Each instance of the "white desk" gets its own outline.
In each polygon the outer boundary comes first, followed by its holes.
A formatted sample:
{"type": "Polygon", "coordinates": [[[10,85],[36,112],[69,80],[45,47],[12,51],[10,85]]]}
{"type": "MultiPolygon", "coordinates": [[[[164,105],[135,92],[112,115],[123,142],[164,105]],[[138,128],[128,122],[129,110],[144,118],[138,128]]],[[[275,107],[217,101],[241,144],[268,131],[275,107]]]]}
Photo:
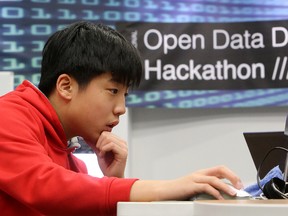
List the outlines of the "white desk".
{"type": "Polygon", "coordinates": [[[117,216],[189,216],[193,215],[193,212],[194,202],[190,201],[191,202],[173,201],[164,201],[162,202],[119,202],[117,206],[117,216]]]}
{"type": "Polygon", "coordinates": [[[192,202],[193,201],[174,201],[152,202],[122,202],[118,203],[117,212],[117,216],[211,216],[241,216],[245,215],[250,216],[288,216],[288,200],[226,200],[222,201],[216,200],[201,200],[192,202]]]}
{"type": "Polygon", "coordinates": [[[217,216],[245,216],[243,215],[252,216],[272,216],[270,215],[279,216],[283,216],[288,214],[288,200],[226,200],[224,201],[209,200],[205,201],[196,201],[194,204],[194,211],[192,215],[199,216],[206,216],[210,215],[217,216]]]}

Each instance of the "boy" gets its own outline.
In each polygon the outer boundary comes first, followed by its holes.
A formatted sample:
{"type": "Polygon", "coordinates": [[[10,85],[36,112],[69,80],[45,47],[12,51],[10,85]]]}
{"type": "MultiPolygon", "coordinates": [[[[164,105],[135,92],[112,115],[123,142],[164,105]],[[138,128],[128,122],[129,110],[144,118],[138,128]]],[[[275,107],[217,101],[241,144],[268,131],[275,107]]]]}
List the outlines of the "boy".
{"type": "Polygon", "coordinates": [[[0,98],[0,158],[0,203],[1,215],[116,215],[116,205],[118,201],[185,200],[198,193],[208,193],[222,200],[219,189],[234,196],[236,193],[220,180],[225,178],[231,181],[234,186],[238,188],[242,186],[239,178],[227,168],[222,166],[201,170],[175,180],[154,181],[123,178],[128,152],[126,142],[113,134],[112,130],[119,122],[119,116],[125,113],[125,98],[128,93],[128,89],[139,85],[142,71],[141,60],[136,49],[116,31],[106,26],[82,21],[73,24],[53,34],[48,40],[43,50],[43,54],[40,83],[37,89],[31,82],[25,81],[13,91],[0,98]],[[77,136],[82,137],[85,141],[95,152],[104,177],[98,178],[87,175],[86,166],[72,154],[75,147],[67,144],[70,139],[77,136]]]}

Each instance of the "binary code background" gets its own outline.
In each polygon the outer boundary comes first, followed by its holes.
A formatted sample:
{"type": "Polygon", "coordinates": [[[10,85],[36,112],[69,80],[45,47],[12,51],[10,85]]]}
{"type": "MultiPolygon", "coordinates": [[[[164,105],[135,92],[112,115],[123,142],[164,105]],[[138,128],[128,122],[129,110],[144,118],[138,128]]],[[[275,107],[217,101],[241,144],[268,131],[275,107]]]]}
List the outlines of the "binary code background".
{"type": "MultiPolygon", "coordinates": [[[[15,75],[15,88],[26,78],[37,85],[39,81],[41,60],[41,51],[47,39],[52,33],[77,20],[87,20],[93,22],[101,22],[115,28],[115,24],[119,21],[135,22],[140,21],[149,22],[202,23],[255,21],[272,20],[288,20],[288,1],[278,0],[182,0],[175,1],[147,0],[47,0],[0,0],[0,71],[13,71],[15,75]]],[[[288,89],[259,89],[255,90],[208,90],[196,91],[192,90],[154,91],[133,91],[127,99],[127,107],[141,107],[154,108],[158,107],[173,108],[202,108],[276,106],[286,106],[288,102],[288,89]]]]}

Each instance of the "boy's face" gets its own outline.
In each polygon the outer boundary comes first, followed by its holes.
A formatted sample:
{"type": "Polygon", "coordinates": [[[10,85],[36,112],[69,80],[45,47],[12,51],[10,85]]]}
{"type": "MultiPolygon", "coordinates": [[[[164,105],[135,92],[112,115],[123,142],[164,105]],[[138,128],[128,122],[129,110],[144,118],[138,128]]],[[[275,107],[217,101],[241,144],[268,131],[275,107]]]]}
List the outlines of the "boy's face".
{"type": "Polygon", "coordinates": [[[74,81],[72,85],[73,86],[70,100],[66,115],[66,124],[64,127],[65,132],[72,136],[82,136],[91,147],[95,146],[96,142],[103,131],[107,131],[111,132],[113,127],[119,123],[119,116],[124,114],[126,110],[125,105],[125,98],[128,92],[128,88],[124,85],[113,81],[112,77],[110,73],[104,73],[91,81],[85,89],[79,89],[78,83],[74,81]]]}

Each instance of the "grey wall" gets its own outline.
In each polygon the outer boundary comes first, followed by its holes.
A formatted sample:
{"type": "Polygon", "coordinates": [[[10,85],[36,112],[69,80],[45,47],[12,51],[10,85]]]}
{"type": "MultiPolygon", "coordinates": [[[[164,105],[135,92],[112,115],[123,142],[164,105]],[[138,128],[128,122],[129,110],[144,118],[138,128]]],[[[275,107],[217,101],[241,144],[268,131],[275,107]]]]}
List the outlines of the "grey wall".
{"type": "Polygon", "coordinates": [[[178,177],[199,169],[210,167],[216,165],[226,165],[240,176],[245,185],[256,183],[256,170],[242,133],[246,131],[284,131],[286,116],[288,109],[283,108],[257,108],[235,109],[158,109],[130,108],[128,113],[129,119],[129,160],[127,173],[132,177],[136,177],[144,179],[166,179],[178,177]]]}
{"type": "Polygon", "coordinates": [[[0,95],[2,95],[12,90],[13,90],[14,86],[14,73],[12,72],[0,71],[0,95]]]}

